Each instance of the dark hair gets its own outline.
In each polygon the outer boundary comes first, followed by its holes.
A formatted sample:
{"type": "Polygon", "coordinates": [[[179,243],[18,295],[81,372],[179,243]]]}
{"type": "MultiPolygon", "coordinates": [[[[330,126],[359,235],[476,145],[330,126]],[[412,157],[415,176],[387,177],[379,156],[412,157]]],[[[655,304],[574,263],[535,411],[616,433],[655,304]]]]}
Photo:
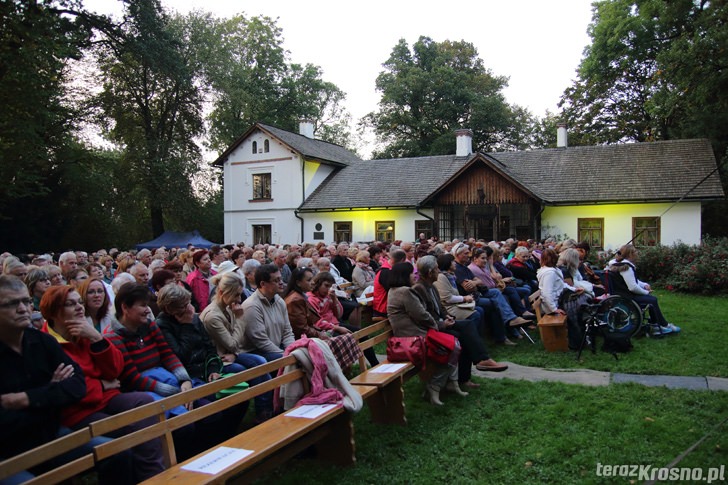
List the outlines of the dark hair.
{"type": "Polygon", "coordinates": [[[170,261],[163,266],[163,270],[168,270],[176,273],[183,270],[183,264],[176,260],[172,260],[174,261],[170,261]]]}
{"type": "Polygon", "coordinates": [[[123,314],[122,305],[129,307],[139,302],[143,302],[144,304],[148,304],[150,297],[149,289],[144,285],[128,283],[121,286],[116,295],[114,303],[115,311],[117,319],[121,319],[123,314]]]}
{"type": "Polygon", "coordinates": [[[222,252],[222,250],[221,246],[217,245],[212,245],[211,247],[210,245],[209,252],[211,257],[215,257],[216,256],[222,252]]]}
{"type": "Polygon", "coordinates": [[[487,245],[483,247],[483,251],[485,251],[488,258],[489,257],[490,257],[494,252],[493,248],[487,245]]]}
{"type": "Polygon", "coordinates": [[[446,253],[438,256],[437,261],[439,270],[443,272],[447,272],[449,271],[454,260],[454,256],[450,253],[446,253]]]}
{"type": "Polygon", "coordinates": [[[313,286],[312,291],[314,293],[318,291],[318,290],[324,282],[328,282],[332,284],[332,285],[336,283],[335,279],[331,273],[326,271],[322,271],[315,275],[313,282],[313,286]]]}
{"type": "Polygon", "coordinates": [[[589,253],[591,249],[590,246],[590,244],[586,241],[582,241],[574,246],[575,248],[584,250],[587,253],[589,253]]]}
{"type": "Polygon", "coordinates": [[[272,273],[273,274],[281,271],[275,264],[265,264],[260,266],[256,269],[255,276],[255,282],[257,287],[261,287],[260,286],[262,282],[270,282],[272,273]]]}
{"type": "Polygon", "coordinates": [[[155,271],[150,280],[152,288],[156,291],[160,289],[164,285],[166,281],[170,279],[175,280],[175,272],[165,269],[161,269],[156,271],[155,271]]]}
{"type": "Polygon", "coordinates": [[[313,274],[312,268],[305,267],[301,268],[297,268],[292,271],[288,284],[284,292],[283,297],[284,298],[292,292],[296,291],[300,293],[303,293],[298,283],[304,278],[307,272],[313,274]]]}
{"type": "Polygon", "coordinates": [[[411,263],[407,262],[402,262],[400,263],[396,263],[392,268],[388,280],[390,288],[401,287],[410,287],[411,285],[410,275],[413,273],[414,269],[411,263]]]}
{"type": "Polygon", "coordinates": [[[377,254],[381,253],[383,251],[382,250],[379,246],[375,245],[371,245],[370,247],[369,245],[368,252],[370,253],[370,257],[372,258],[377,254]]]}
{"type": "MultiPolygon", "coordinates": [[[[485,249],[481,248],[477,248],[473,251],[472,258],[474,260],[478,258],[484,253],[486,253],[486,256],[488,256],[485,249]]],[[[492,254],[492,249],[491,252],[492,254]]]]}
{"type": "Polygon", "coordinates": [[[393,251],[390,255],[392,263],[397,263],[404,262],[406,259],[406,252],[400,249],[396,249],[398,250],[393,251]]]}
{"type": "Polygon", "coordinates": [[[541,257],[541,262],[542,266],[551,267],[555,267],[558,261],[558,255],[555,250],[548,248],[542,252],[541,257]]]}
{"type": "Polygon", "coordinates": [[[232,251],[230,258],[233,262],[242,254],[244,254],[244,251],[241,249],[234,249],[236,250],[232,251]]]}

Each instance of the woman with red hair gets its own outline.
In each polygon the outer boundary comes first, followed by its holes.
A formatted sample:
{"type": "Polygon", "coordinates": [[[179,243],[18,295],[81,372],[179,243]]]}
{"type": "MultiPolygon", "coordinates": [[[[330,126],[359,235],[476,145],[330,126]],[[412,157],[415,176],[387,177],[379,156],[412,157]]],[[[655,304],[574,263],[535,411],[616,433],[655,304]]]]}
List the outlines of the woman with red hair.
{"type": "Polygon", "coordinates": [[[192,259],[196,269],[187,276],[186,282],[190,287],[192,294],[199,305],[199,311],[203,310],[209,305],[210,287],[210,278],[218,273],[212,269],[212,262],[207,250],[203,249],[195,252],[192,259]]]}
{"type": "MultiPolygon", "coordinates": [[[[85,309],[80,294],[70,286],[55,286],[48,289],[43,296],[40,303],[40,310],[47,323],[43,330],[55,338],[69,357],[81,367],[85,378],[87,393],[81,401],[63,408],[61,412],[62,425],[75,429],[82,429],[92,422],[150,403],[154,400],[149,394],[142,392],[121,393],[119,379],[124,367],[124,359],[122,353],[98,332],[85,316],[85,309]]],[[[155,475],[164,469],[161,444],[160,439],[152,439],[133,448],[134,472],[136,481],[142,481],[155,475]]],[[[111,433],[112,437],[133,432],[155,424],[154,418],[149,418],[120,429],[117,434],[111,433]]]]}

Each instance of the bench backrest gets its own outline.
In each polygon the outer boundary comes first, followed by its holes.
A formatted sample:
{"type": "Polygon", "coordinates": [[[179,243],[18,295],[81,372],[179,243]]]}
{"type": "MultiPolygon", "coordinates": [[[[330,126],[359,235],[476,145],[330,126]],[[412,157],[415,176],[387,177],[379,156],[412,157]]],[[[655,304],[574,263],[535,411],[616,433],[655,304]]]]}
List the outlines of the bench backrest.
{"type": "Polygon", "coordinates": [[[300,379],[307,381],[303,372],[298,370],[277,376],[278,370],[288,365],[296,364],[295,356],[287,356],[195,388],[95,422],[89,425],[92,436],[100,436],[146,418],[157,417],[158,423],[95,447],[94,452],[96,460],[101,460],[151,439],[162,438],[165,462],[168,467],[176,464],[177,460],[172,437],[172,432],[183,427],[275,389],[282,385],[300,379]],[[176,407],[214,394],[219,391],[260,376],[271,372],[274,377],[270,380],[237,393],[226,396],[211,403],[166,420],[165,412],[176,407]]]}
{"type": "MultiPolygon", "coordinates": [[[[392,336],[392,329],[389,320],[386,319],[372,324],[353,333],[353,335],[357,340],[362,351],[371,348],[380,343],[385,342],[392,336]],[[364,341],[360,340],[364,337],[370,337],[364,341]]],[[[360,369],[362,371],[366,370],[367,361],[365,357],[361,357],[359,361],[360,369]]]]}
{"type": "MultiPolygon", "coordinates": [[[[58,457],[87,443],[91,440],[91,433],[88,427],[56,439],[50,442],[0,462],[0,481],[5,479],[22,471],[28,470],[47,461],[58,457]]],[[[90,452],[72,461],[57,467],[25,483],[59,483],[94,467],[94,457],[90,452]]]]}

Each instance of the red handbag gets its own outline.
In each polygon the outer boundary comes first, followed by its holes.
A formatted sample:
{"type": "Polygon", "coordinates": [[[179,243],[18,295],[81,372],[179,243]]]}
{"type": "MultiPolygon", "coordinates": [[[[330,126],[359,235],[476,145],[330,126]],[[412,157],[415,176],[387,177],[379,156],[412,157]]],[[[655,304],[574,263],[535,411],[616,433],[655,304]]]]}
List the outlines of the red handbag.
{"type": "Polygon", "coordinates": [[[413,337],[390,337],[387,342],[387,359],[391,362],[411,362],[417,367],[424,367],[425,359],[425,337],[419,336],[413,337]]]}
{"type": "Polygon", "coordinates": [[[461,348],[460,344],[457,338],[450,334],[432,329],[428,329],[426,337],[427,358],[439,364],[444,364],[457,365],[460,356],[461,348]]]}

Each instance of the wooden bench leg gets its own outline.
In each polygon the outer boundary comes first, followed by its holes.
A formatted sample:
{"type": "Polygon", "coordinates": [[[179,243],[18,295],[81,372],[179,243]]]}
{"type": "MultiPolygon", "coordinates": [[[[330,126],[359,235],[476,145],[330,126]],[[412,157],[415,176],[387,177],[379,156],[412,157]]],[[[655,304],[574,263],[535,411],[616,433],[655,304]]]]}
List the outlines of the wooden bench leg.
{"type": "Polygon", "coordinates": [[[373,422],[380,424],[389,424],[406,425],[405,407],[404,400],[403,381],[401,378],[393,381],[389,384],[380,388],[378,392],[368,399],[367,403],[370,409],[373,422]]]}
{"type": "Polygon", "coordinates": [[[351,416],[347,411],[333,419],[328,424],[329,432],[326,438],[316,444],[317,456],[322,460],[341,466],[352,465],[356,463],[355,451],[354,428],[351,416]]]}

